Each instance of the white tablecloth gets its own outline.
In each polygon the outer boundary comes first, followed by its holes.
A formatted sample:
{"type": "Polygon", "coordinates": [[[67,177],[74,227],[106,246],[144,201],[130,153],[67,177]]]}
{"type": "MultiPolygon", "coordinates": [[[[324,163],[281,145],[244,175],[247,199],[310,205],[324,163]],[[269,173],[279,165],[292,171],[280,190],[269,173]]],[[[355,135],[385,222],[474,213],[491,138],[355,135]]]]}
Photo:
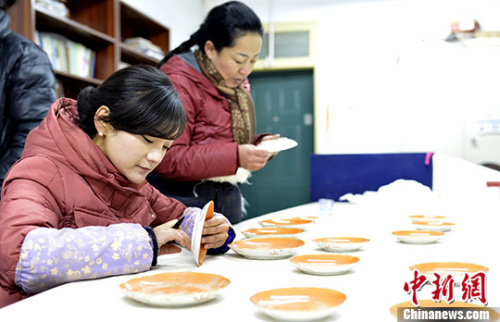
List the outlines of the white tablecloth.
{"type": "MultiPolygon", "coordinates": [[[[161,256],[157,267],[150,271],[138,274],[65,284],[4,308],[0,310],[0,321],[29,321],[44,318],[53,321],[73,321],[88,320],[103,321],[105,317],[118,321],[196,321],[272,321],[264,316],[250,300],[251,296],[258,292],[274,288],[300,286],[332,288],[347,295],[346,301],[324,321],[396,321],[388,312],[391,306],[411,299],[410,295],[404,292],[403,285],[413,278],[409,265],[426,262],[447,261],[482,264],[490,269],[487,275],[487,297],[490,307],[500,307],[500,273],[497,247],[500,243],[500,207],[498,202],[485,203],[473,201],[453,202],[445,201],[435,214],[448,216],[450,221],[456,222],[456,227],[437,243],[425,245],[402,244],[392,235],[392,231],[413,229],[409,215],[418,214],[403,208],[399,202],[375,201],[359,204],[335,203],[332,215],[322,215],[314,225],[299,237],[306,242],[297,254],[323,253],[312,240],[317,237],[348,236],[369,238],[370,242],[359,251],[348,253],[361,258],[360,262],[348,273],[335,276],[315,276],[302,273],[287,259],[273,260],[254,260],[246,259],[230,250],[226,255],[208,256],[201,267],[197,267],[190,251],[184,251],[179,254],[161,256]],[[172,271],[192,271],[218,274],[230,279],[231,283],[215,300],[196,306],[181,308],[166,308],[150,307],[125,298],[118,285],[133,277],[172,271]]],[[[240,231],[248,228],[259,227],[258,220],[265,218],[280,218],[301,215],[319,215],[318,203],[310,203],[248,220],[235,225],[239,239],[244,238],[240,231]]],[[[419,298],[430,298],[431,286],[425,286],[419,294],[419,298]]],[[[457,287],[455,298],[462,294],[457,287]]]]}

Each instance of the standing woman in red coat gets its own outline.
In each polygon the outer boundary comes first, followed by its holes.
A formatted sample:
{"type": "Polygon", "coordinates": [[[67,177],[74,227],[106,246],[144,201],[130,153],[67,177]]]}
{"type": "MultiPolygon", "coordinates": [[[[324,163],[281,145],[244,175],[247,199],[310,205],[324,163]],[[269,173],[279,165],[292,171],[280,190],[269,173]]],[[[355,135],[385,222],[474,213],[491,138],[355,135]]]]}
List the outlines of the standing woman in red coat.
{"type": "Polygon", "coordinates": [[[251,172],[261,169],[273,155],[255,146],[262,140],[277,138],[280,135],[256,135],[256,125],[254,105],[249,90],[247,77],[252,71],[261,49],[263,31],[261,21],[251,9],[241,2],[231,1],[215,7],[210,11],[198,30],[190,38],[168,54],[160,64],[160,69],[169,76],[178,92],[187,115],[186,127],[183,134],[173,143],[168,155],[147,180],[168,196],[178,199],[187,205],[200,207],[210,200],[214,201],[216,211],[223,213],[233,224],[242,220],[242,199],[239,184],[246,182],[251,172]]]}
{"type": "MultiPolygon", "coordinates": [[[[132,66],[116,72],[96,88],[88,87],[79,94],[77,101],[67,98],[58,99],[51,107],[45,119],[28,136],[21,159],[9,170],[2,188],[0,206],[0,307],[67,282],[146,271],[155,265],[158,253],[169,252],[178,246],[166,244],[173,240],[189,250],[192,221],[201,209],[192,207],[188,208],[179,201],[166,197],[146,182],[146,176],[159,164],[174,140],[182,132],[185,122],[185,113],[176,92],[167,76],[153,66],[132,66]],[[186,216],[179,230],[172,228],[182,214],[186,216]]],[[[235,236],[225,217],[219,214],[205,222],[202,244],[211,254],[227,251],[227,245],[235,236]]]]}

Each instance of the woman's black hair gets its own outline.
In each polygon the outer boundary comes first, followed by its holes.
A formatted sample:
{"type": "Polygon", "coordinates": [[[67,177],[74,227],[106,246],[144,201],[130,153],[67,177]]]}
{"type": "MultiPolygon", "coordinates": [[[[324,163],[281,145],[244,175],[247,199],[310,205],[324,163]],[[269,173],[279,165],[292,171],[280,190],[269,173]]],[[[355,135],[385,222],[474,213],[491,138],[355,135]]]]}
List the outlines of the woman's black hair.
{"type": "Polygon", "coordinates": [[[98,134],[93,120],[98,109],[104,105],[108,107],[110,111],[109,117],[103,120],[113,126],[114,129],[131,133],[173,140],[182,134],[186,120],[185,112],[177,93],[168,77],[155,67],[146,65],[135,65],[117,71],[96,88],[87,87],[80,92],[77,99],[77,104],[79,116],[78,124],[91,138],[98,134]]]}
{"type": "Polygon", "coordinates": [[[223,48],[234,46],[236,39],[248,33],[259,33],[262,38],[263,30],[261,21],[254,11],[246,5],[238,1],[230,1],[215,7],[211,9],[204,21],[196,32],[192,34],[188,40],[184,42],[176,48],[168,53],[158,66],[159,67],[168,61],[173,55],[182,53],[190,50],[193,46],[197,45],[200,49],[204,48],[205,43],[209,40],[213,42],[215,48],[219,53],[223,48]]]}

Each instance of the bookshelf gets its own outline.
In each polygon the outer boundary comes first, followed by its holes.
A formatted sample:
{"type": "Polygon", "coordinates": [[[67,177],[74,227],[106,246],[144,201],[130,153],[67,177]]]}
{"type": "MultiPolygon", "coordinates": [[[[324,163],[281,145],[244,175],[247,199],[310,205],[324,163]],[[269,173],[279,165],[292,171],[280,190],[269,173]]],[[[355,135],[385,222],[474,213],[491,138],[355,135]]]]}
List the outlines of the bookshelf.
{"type": "Polygon", "coordinates": [[[120,0],[88,0],[66,1],[66,6],[69,10],[69,15],[66,17],[36,4],[35,0],[20,0],[8,11],[12,19],[11,29],[31,40],[38,43],[37,34],[58,34],[91,50],[95,54],[94,62],[95,66],[93,77],[83,76],[78,76],[66,70],[55,70],[56,77],[60,88],[58,96],[76,98],[81,89],[89,85],[94,86],[98,85],[120,67],[122,62],[131,65],[140,63],[152,65],[158,64],[159,60],[135,49],[124,42],[128,38],[141,37],[150,41],[167,53],[169,49],[169,29],[120,0]]]}

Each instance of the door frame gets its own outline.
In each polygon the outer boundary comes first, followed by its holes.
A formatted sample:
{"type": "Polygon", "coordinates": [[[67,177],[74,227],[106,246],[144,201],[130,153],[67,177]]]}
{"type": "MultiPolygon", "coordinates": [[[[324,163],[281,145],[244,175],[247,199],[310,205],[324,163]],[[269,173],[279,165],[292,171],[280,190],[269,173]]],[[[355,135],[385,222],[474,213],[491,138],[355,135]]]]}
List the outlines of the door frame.
{"type": "Polygon", "coordinates": [[[317,92],[317,74],[316,70],[317,60],[317,50],[318,28],[316,21],[296,21],[294,22],[287,22],[267,24],[263,24],[264,30],[267,34],[271,29],[273,33],[288,32],[305,31],[309,32],[309,56],[305,57],[278,58],[270,57],[259,57],[254,67],[254,72],[294,71],[306,69],[312,70],[313,76],[313,117],[314,121],[313,136],[313,152],[317,154],[318,148],[318,136],[325,131],[317,125],[324,124],[319,118],[317,92]]]}
{"type": "MultiPolygon", "coordinates": [[[[302,69],[276,70],[266,70],[260,71],[252,75],[253,76],[260,77],[255,74],[262,74],[264,78],[272,77],[263,83],[265,89],[274,84],[278,85],[281,84],[280,80],[283,79],[284,89],[289,88],[291,78],[292,84],[297,84],[296,81],[302,82],[303,84],[299,85],[299,90],[302,91],[305,89],[304,84],[304,75],[307,82],[312,87],[307,86],[307,96],[311,98],[312,102],[307,99],[301,109],[302,113],[313,113],[313,119],[312,130],[307,124],[304,118],[300,118],[300,122],[304,122],[303,130],[299,131],[300,134],[304,131],[308,133],[308,135],[302,138],[307,138],[307,149],[300,153],[300,160],[304,162],[300,168],[301,170],[303,166],[307,167],[307,170],[301,171],[299,169],[299,172],[301,180],[305,185],[300,184],[296,187],[302,190],[298,190],[292,189],[291,194],[298,192],[301,192],[300,196],[302,196],[302,191],[305,187],[305,192],[307,196],[306,200],[301,197],[293,200],[299,200],[300,198],[301,203],[309,202],[310,176],[310,167],[309,162],[310,154],[314,152],[315,141],[314,110],[314,95],[315,97],[314,70],[311,68],[306,69],[308,70],[302,69]],[[294,80],[294,76],[299,77],[299,79],[294,80]],[[267,81],[268,85],[265,85],[267,81]]],[[[258,195],[263,191],[271,189],[270,191],[274,191],[275,188],[269,186],[268,182],[264,183],[264,181],[254,182],[251,180],[249,180],[251,184],[247,187],[245,184],[240,187],[243,193],[243,196],[247,195],[249,197],[248,201],[250,202],[250,208],[248,209],[248,213],[245,219],[251,218],[269,211],[276,211],[282,208],[269,209],[266,197],[258,195]],[[260,205],[252,209],[252,203],[254,203],[259,200],[260,205]],[[253,188],[256,188],[259,187],[258,191],[261,191],[258,193],[252,192],[253,188]],[[253,183],[255,187],[250,187],[253,183]]],[[[273,177],[275,174],[275,172],[267,167],[263,172],[269,171],[273,171],[266,174],[259,172],[254,174],[256,178],[258,177],[262,180],[267,180],[264,178],[273,177]]],[[[277,129],[269,130],[266,125],[262,124],[266,129],[262,128],[257,131],[262,132],[268,132],[285,134],[287,137],[287,131],[282,132],[283,129],[277,129]]],[[[257,116],[257,121],[263,117],[270,120],[269,115],[265,115],[257,116]]],[[[306,145],[302,146],[299,142],[299,150],[306,148],[306,145]]],[[[273,206],[278,206],[283,205],[283,202],[278,202],[273,206]]],[[[284,185],[289,188],[295,185],[284,185]]],[[[290,115],[286,113],[284,113],[279,115],[290,115]]],[[[251,86],[254,84],[251,80],[250,82],[251,86]]],[[[281,109],[279,109],[280,112],[285,112],[281,109]]],[[[298,114],[303,116],[307,114],[298,114]]],[[[293,135],[292,133],[288,133],[288,135],[293,135]]],[[[279,85],[278,88],[282,88],[279,85]]],[[[279,169],[283,169],[280,166],[279,169]]],[[[256,110],[256,114],[258,113],[256,110]]],[[[273,182],[272,180],[269,182],[273,182]]],[[[283,199],[279,199],[280,201],[283,199]]]]}

